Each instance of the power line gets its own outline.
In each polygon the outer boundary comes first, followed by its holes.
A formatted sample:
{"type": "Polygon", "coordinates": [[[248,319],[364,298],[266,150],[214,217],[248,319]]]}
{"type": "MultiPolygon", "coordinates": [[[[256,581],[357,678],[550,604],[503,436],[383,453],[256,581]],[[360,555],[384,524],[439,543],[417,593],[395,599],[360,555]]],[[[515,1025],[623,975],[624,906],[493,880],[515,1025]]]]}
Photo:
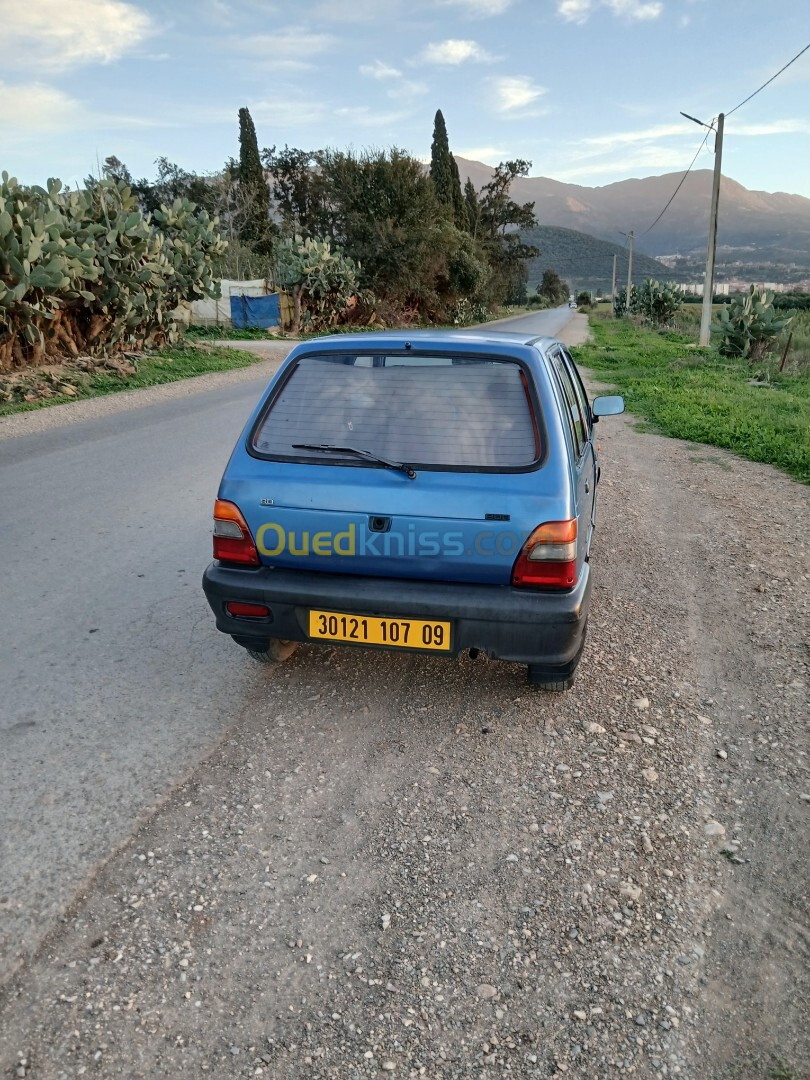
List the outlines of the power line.
{"type": "Polygon", "coordinates": [[[711,129],[708,129],[692,160],[672,195],[661,211],[653,222],[641,235],[646,235],[654,228],[664,215],[674,200],[683,185],[688,175],[691,171],[708,139],[711,129]]]}
{"type": "Polygon", "coordinates": [[[756,90],[724,115],[728,117],[744,105],[764,89],[806,52],[810,49],[810,42],[797,54],[756,90]]]}
{"type": "MultiPolygon", "coordinates": [[[[654,221],[641,235],[645,236],[656,226],[670,207],[696,162],[707,141],[715,122],[713,119],[710,125],[704,125],[708,129],[693,158],[672,195],[654,221]]],[[[798,53],[755,91],[724,115],[730,116],[763,90],[805,53],[810,49],[810,42],[798,53]]],[[[683,115],[699,124],[704,123],[684,113],[683,115]]]]}

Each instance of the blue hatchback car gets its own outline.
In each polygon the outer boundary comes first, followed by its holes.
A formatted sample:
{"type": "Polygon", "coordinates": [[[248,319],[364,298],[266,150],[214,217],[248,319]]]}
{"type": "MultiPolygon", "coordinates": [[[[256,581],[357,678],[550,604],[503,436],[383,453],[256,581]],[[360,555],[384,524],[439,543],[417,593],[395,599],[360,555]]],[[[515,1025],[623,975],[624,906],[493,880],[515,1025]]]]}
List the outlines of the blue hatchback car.
{"type": "Polygon", "coordinates": [[[274,377],[240,437],[223,476],[214,512],[214,560],[204,573],[203,586],[219,627],[259,661],[282,660],[302,641],[456,655],[464,649],[527,665],[529,681],[551,691],[568,689],[584,645],[591,589],[589,559],[600,470],[592,434],[599,417],[624,411],[621,397],[596,398],[591,406],[571,355],[559,341],[511,333],[412,331],[335,336],[297,345],[274,377]]]}

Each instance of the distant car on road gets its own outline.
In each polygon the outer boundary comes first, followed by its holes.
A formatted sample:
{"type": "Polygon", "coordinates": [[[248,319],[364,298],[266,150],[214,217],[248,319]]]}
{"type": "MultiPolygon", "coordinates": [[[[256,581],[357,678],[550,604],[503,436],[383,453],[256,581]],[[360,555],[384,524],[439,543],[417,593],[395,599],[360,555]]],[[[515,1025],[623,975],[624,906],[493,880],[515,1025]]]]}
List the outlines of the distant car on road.
{"type": "Polygon", "coordinates": [[[214,510],[214,561],[204,573],[203,586],[219,628],[260,661],[285,659],[301,641],[456,655],[466,649],[526,665],[530,682],[549,690],[568,690],[584,644],[591,590],[590,552],[600,472],[592,430],[599,417],[624,411],[621,397],[600,397],[590,404],[570,352],[558,341],[511,333],[455,331],[413,331],[335,336],[297,345],[272,381],[238,441],[223,476],[214,510]]]}

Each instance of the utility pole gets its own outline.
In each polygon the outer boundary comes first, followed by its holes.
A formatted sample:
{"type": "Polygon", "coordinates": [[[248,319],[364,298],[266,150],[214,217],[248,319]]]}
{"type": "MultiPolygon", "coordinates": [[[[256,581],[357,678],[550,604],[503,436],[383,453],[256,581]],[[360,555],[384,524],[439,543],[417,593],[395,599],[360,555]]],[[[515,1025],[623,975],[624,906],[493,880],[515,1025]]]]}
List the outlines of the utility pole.
{"type": "Polygon", "coordinates": [[[699,342],[701,346],[708,346],[710,342],[710,330],[712,315],[712,306],[714,286],[714,272],[716,252],[719,195],[721,175],[724,114],[720,113],[717,120],[715,147],[715,159],[711,199],[708,244],[699,342]]]}
{"type": "Polygon", "coordinates": [[[615,304],[616,282],[616,273],[617,257],[614,253],[613,260],[612,276],[611,297],[611,313],[615,318],[615,304]]]}
{"type": "Polygon", "coordinates": [[[632,230],[628,233],[621,232],[620,235],[627,237],[629,249],[626,294],[625,315],[629,315],[630,311],[631,290],[632,282],[632,267],[633,251],[634,231],[632,230]]]}
{"type": "Polygon", "coordinates": [[[633,245],[634,241],[634,232],[632,229],[628,234],[629,247],[628,266],[627,289],[626,295],[627,303],[627,309],[629,312],[631,295],[632,277],[633,245]]]}

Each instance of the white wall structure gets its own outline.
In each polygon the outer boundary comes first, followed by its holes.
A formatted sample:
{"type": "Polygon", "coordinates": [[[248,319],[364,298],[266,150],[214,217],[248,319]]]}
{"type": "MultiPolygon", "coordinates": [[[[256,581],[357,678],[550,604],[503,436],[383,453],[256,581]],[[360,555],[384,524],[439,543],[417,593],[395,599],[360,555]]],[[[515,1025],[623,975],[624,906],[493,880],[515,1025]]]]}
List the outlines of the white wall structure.
{"type": "Polygon", "coordinates": [[[193,301],[191,305],[191,323],[197,325],[214,325],[231,326],[230,309],[230,296],[264,296],[274,291],[269,281],[264,279],[245,281],[223,279],[220,284],[221,288],[221,298],[215,300],[208,298],[193,301]]]}

